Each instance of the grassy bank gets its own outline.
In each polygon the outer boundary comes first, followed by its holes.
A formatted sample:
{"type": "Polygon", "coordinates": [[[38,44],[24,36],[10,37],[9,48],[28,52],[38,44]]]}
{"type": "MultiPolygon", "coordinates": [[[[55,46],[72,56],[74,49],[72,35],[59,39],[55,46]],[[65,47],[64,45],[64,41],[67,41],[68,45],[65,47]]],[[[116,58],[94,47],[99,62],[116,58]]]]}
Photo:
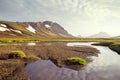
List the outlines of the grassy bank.
{"type": "Polygon", "coordinates": [[[118,53],[119,55],[120,53],[120,43],[115,43],[111,45],[110,44],[109,48],[114,51],[118,53]]]}
{"type": "Polygon", "coordinates": [[[0,53],[0,70],[1,68],[0,73],[0,80],[30,80],[28,75],[27,74],[24,69],[26,65],[30,63],[40,59],[40,58],[33,54],[25,55],[27,54],[20,50],[15,51],[17,50],[15,50],[13,51],[4,53],[0,53]]]}
{"type": "Polygon", "coordinates": [[[98,42],[100,43],[96,43],[92,45],[105,46],[107,46],[112,50],[118,53],[119,55],[120,53],[120,42],[98,42]]]}
{"type": "MultiPolygon", "coordinates": [[[[76,66],[78,66],[77,69],[78,69],[82,68],[80,67],[85,65],[80,65],[81,64],[85,64],[80,62],[84,60],[82,60],[78,58],[77,59],[78,62],[75,63],[80,63],[74,66],[75,65],[71,63],[70,65],[70,62],[68,66],[68,61],[67,59],[74,57],[79,57],[84,59],[88,61],[86,62],[90,62],[89,59],[86,58],[89,56],[98,56],[98,52],[100,52],[96,49],[91,47],[80,47],[64,46],[51,46],[53,45],[49,46],[46,45],[42,46],[37,45],[35,46],[30,46],[14,45],[10,46],[12,45],[3,46],[5,45],[0,45],[0,52],[3,53],[11,53],[7,55],[5,54],[1,55],[1,57],[0,58],[5,60],[13,58],[15,59],[17,58],[21,59],[22,57],[25,61],[26,62],[27,60],[27,63],[31,61],[32,60],[41,60],[39,59],[46,60],[50,60],[56,65],[60,67],[64,66],[68,68],[75,69],[77,68],[73,68],[76,66]],[[69,67],[70,66],[72,67],[69,67]]],[[[69,61],[73,61],[73,62],[75,61],[71,60],[69,61]]]]}
{"type": "Polygon", "coordinates": [[[32,38],[34,39],[26,38],[0,38],[0,42],[1,44],[6,43],[21,43],[36,42],[99,42],[97,44],[93,44],[96,45],[107,46],[111,49],[115,51],[120,54],[120,39],[118,38],[32,38]]]}
{"type": "Polygon", "coordinates": [[[0,43],[18,43],[31,42],[120,42],[120,39],[112,38],[40,38],[38,39],[39,38],[34,39],[36,38],[31,39],[27,38],[0,38],[0,43]]]}

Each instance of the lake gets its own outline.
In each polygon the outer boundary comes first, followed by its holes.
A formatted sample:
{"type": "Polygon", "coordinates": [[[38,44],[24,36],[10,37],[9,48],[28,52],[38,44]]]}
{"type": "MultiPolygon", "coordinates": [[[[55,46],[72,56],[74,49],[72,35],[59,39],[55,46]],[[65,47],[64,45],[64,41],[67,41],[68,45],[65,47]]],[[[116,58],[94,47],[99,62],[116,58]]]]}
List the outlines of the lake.
{"type": "MultiPolygon", "coordinates": [[[[53,63],[49,60],[40,60],[27,65],[25,69],[29,76],[30,76],[31,80],[120,80],[120,65],[119,63],[120,59],[120,55],[119,55],[115,52],[111,50],[107,47],[100,46],[96,46],[90,45],[93,43],[67,43],[67,46],[90,46],[98,49],[99,51],[100,49],[100,55],[99,53],[98,57],[92,56],[88,58],[92,59],[92,62],[89,63],[81,69],[79,71],[66,68],[63,67],[63,68],[58,67],[53,63]]],[[[34,43],[33,45],[35,45],[34,43]]]]}

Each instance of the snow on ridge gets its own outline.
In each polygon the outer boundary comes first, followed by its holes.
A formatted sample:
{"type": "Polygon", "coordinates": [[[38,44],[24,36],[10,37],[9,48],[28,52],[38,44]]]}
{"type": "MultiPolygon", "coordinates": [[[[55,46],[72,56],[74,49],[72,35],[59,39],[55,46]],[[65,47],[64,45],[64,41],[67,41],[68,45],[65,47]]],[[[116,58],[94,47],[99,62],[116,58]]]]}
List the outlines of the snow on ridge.
{"type": "Polygon", "coordinates": [[[7,26],[8,25],[2,24],[0,24],[1,26],[6,28],[7,26]]]}
{"type": "Polygon", "coordinates": [[[27,26],[29,27],[25,28],[31,32],[35,33],[36,30],[30,25],[27,26]]]}
{"type": "Polygon", "coordinates": [[[47,24],[45,24],[46,29],[47,28],[51,28],[51,26],[47,24]]]}
{"type": "Polygon", "coordinates": [[[0,27],[0,31],[10,31],[8,28],[0,27]]]}
{"type": "Polygon", "coordinates": [[[22,32],[18,30],[11,29],[12,31],[22,34],[22,32]]]}
{"type": "Polygon", "coordinates": [[[10,31],[5,24],[0,24],[0,31],[10,31]]]}

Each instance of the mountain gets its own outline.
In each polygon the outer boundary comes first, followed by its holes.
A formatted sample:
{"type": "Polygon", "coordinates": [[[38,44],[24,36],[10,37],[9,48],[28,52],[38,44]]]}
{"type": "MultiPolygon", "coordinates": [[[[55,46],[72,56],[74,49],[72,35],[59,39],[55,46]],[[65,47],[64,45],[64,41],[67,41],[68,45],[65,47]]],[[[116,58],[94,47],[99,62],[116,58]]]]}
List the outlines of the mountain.
{"type": "Polygon", "coordinates": [[[116,36],[113,38],[120,38],[120,36],[116,36]]]}
{"type": "Polygon", "coordinates": [[[111,36],[105,32],[100,32],[98,33],[90,36],[87,38],[110,38],[111,36]]]}
{"type": "Polygon", "coordinates": [[[50,21],[38,22],[16,22],[4,21],[0,21],[0,37],[5,38],[3,37],[8,37],[12,38],[16,37],[27,38],[67,38],[74,37],[68,33],[63,27],[56,23],[50,21]]]}
{"type": "Polygon", "coordinates": [[[80,35],[76,36],[79,38],[82,38],[82,36],[80,35]]]}

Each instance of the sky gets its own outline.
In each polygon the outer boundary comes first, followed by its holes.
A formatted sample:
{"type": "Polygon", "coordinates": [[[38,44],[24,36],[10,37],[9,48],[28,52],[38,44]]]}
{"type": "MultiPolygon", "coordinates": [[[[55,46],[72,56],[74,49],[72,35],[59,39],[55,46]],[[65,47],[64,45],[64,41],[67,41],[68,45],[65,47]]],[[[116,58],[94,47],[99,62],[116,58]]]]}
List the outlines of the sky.
{"type": "Polygon", "coordinates": [[[30,21],[34,22],[43,21],[51,21],[56,22],[59,24],[71,34],[75,35],[76,36],[80,35],[83,36],[87,36],[101,32],[106,32],[111,35],[113,36],[117,36],[120,35],[120,0],[0,0],[0,20],[17,21],[21,22],[30,21]]]}

